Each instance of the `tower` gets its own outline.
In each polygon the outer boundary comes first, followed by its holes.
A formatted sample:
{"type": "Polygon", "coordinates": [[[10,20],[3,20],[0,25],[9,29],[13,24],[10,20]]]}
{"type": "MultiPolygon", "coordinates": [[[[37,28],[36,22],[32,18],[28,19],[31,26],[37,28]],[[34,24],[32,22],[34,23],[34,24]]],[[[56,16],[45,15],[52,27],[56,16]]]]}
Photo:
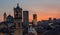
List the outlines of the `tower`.
{"type": "Polygon", "coordinates": [[[27,11],[23,11],[23,20],[24,24],[23,22],[24,27],[28,28],[29,20],[29,12],[27,11]]]}
{"type": "Polygon", "coordinates": [[[20,8],[18,3],[17,2],[17,6],[18,7],[14,8],[14,18],[15,28],[14,35],[22,35],[22,8],[20,8]]]}
{"type": "Polygon", "coordinates": [[[37,14],[33,14],[33,23],[35,27],[37,24],[37,14]]]}
{"type": "Polygon", "coordinates": [[[4,21],[6,21],[6,16],[7,18],[6,11],[3,16],[4,16],[4,21]]]}

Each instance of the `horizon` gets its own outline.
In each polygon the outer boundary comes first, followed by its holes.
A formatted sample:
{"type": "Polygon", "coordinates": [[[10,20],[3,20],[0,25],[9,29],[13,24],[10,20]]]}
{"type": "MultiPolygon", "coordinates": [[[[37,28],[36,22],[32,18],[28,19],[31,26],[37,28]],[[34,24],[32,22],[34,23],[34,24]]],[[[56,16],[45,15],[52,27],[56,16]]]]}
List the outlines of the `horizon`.
{"type": "Polygon", "coordinates": [[[13,8],[16,7],[17,3],[19,3],[20,7],[24,10],[28,10],[29,12],[29,21],[30,21],[34,20],[31,18],[33,18],[33,14],[37,14],[37,19],[38,21],[43,20],[47,20],[49,17],[54,18],[60,18],[60,1],[59,3],[60,0],[0,0],[1,4],[0,2],[0,21],[3,21],[3,13],[6,12],[8,16],[10,13],[13,17],[14,13],[12,12],[14,12],[13,8]]]}

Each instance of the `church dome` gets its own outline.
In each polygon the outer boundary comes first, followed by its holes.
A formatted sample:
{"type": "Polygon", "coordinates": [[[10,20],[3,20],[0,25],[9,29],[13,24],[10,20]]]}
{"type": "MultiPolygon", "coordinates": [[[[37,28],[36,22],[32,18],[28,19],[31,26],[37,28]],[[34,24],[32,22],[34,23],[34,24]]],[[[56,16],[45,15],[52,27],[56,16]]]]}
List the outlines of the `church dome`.
{"type": "Polygon", "coordinates": [[[13,16],[9,15],[8,15],[6,19],[8,20],[5,21],[12,22],[13,20],[13,16]]]}

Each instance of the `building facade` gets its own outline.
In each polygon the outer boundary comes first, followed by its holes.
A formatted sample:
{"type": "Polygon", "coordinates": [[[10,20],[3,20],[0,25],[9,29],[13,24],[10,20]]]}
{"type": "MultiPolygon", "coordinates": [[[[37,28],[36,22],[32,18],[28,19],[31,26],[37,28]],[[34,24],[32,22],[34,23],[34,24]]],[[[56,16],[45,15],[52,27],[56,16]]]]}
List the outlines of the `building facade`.
{"type": "Polygon", "coordinates": [[[37,14],[33,14],[33,22],[34,26],[37,26],[37,14]]]}
{"type": "Polygon", "coordinates": [[[23,11],[23,24],[25,28],[28,28],[29,20],[29,12],[27,11],[23,11]]]}

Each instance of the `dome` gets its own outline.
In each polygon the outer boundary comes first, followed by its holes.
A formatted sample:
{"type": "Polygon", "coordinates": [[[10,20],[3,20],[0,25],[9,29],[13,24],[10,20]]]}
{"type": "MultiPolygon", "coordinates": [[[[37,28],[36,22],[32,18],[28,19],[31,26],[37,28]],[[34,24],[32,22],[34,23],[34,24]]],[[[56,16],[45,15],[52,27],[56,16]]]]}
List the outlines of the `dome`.
{"type": "Polygon", "coordinates": [[[5,20],[9,22],[13,21],[13,16],[9,15],[8,15],[6,19],[8,20],[5,20]]]}

